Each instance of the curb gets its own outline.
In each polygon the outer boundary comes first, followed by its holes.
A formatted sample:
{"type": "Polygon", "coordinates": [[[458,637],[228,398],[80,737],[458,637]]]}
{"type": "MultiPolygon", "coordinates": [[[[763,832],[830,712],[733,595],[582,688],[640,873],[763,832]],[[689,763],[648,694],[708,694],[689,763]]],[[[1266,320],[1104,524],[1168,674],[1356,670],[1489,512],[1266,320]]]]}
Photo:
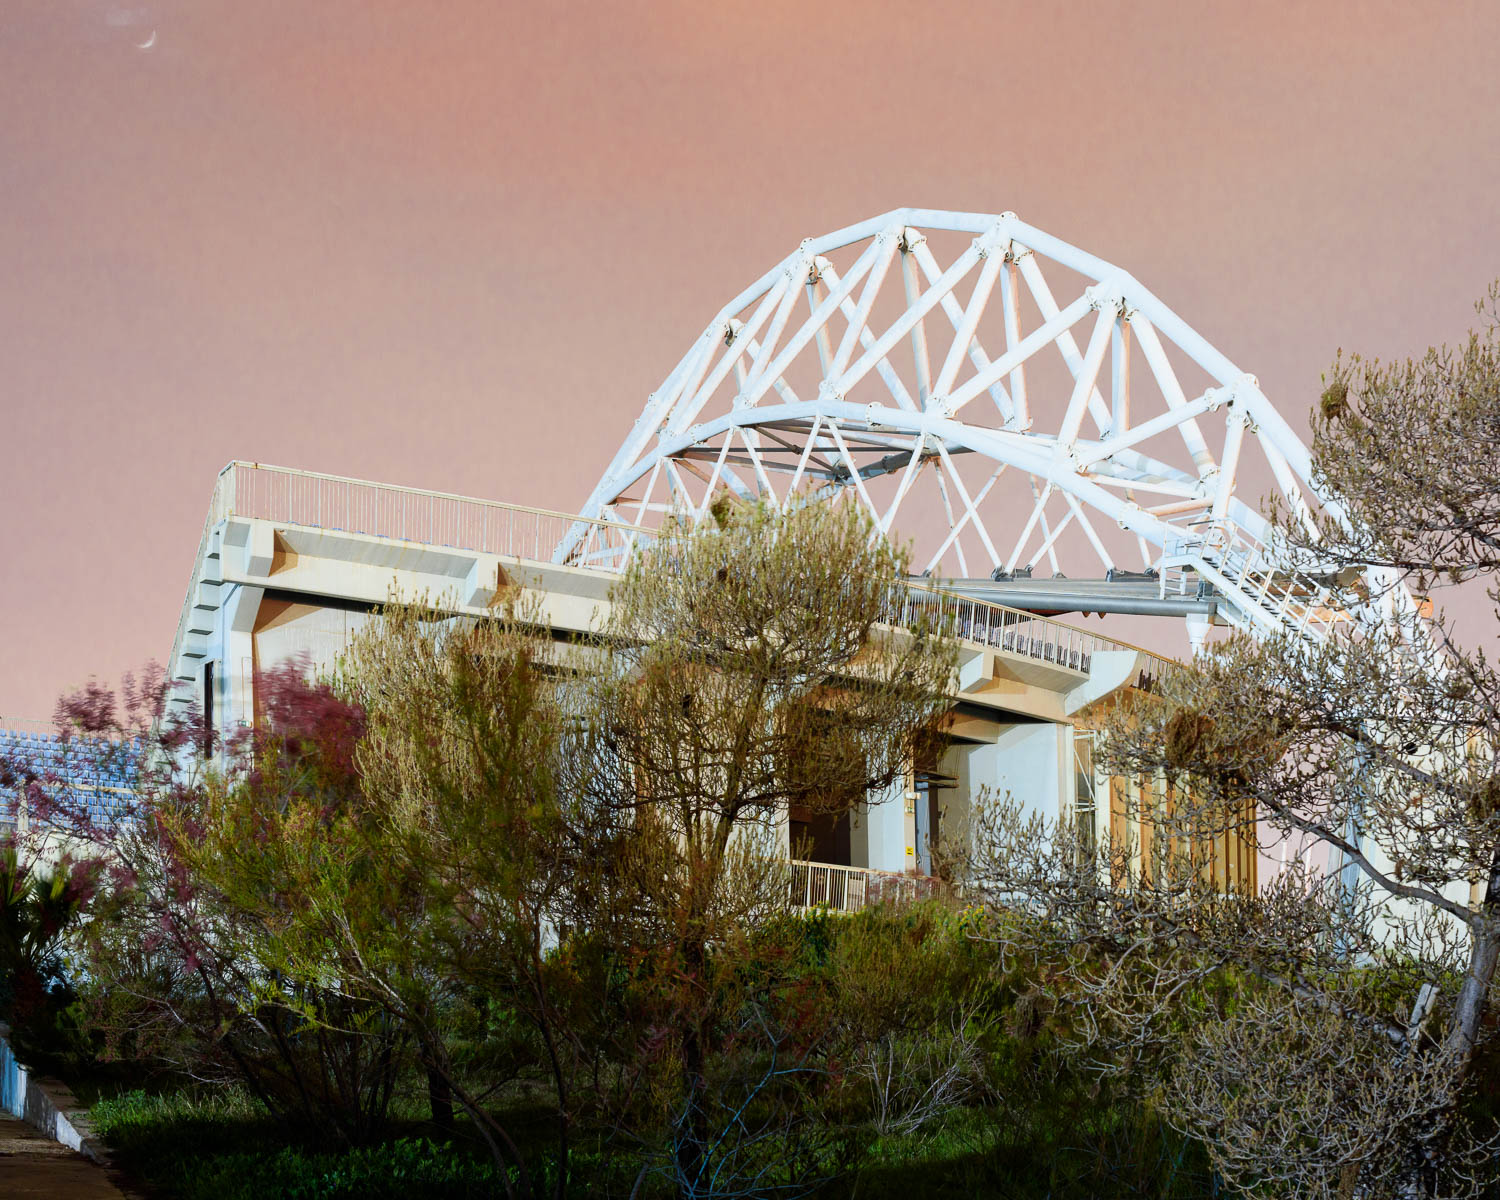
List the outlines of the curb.
{"type": "Polygon", "coordinates": [[[0,1109],[22,1120],[53,1140],[102,1166],[110,1166],[107,1152],[91,1125],[86,1111],[64,1084],[54,1079],[36,1076],[17,1060],[8,1040],[9,1027],[0,1022],[0,1109]]]}

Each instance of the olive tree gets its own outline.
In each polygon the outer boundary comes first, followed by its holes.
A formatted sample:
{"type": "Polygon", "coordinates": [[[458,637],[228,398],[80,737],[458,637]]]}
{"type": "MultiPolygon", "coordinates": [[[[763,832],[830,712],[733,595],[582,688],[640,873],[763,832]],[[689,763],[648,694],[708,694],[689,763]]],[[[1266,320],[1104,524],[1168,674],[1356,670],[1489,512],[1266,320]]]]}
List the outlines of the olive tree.
{"type": "MultiPolygon", "coordinates": [[[[531,612],[506,599],[484,618],[455,617],[447,604],[390,602],[355,636],[331,682],[306,685],[358,716],[357,732],[339,764],[339,791],[306,787],[305,756],[266,736],[250,774],[225,781],[176,838],[189,876],[250,932],[243,950],[281,994],[290,980],[335,992],[347,1008],[374,1013],[414,1044],[436,1122],[452,1133],[455,1105],[487,1145],[507,1195],[564,1195],[569,1173],[573,1055],[552,998],[550,957],[574,881],[586,874],[588,823],[570,808],[561,769],[568,716],[547,659],[550,645],[531,612]],[[549,1171],[536,1171],[493,1103],[517,1079],[552,1096],[556,1132],[549,1171]]],[[[305,1015],[320,1035],[334,1031],[333,1019],[318,1009],[305,1015]]]]}
{"type": "Polygon", "coordinates": [[[935,629],[890,627],[890,603],[907,562],[854,507],[804,502],[785,512],[720,498],[704,525],[670,525],[613,589],[607,631],[611,654],[593,682],[592,710],[599,715],[590,792],[599,811],[613,816],[633,857],[632,943],[654,948],[670,980],[671,1042],[680,1070],[671,1171],[682,1195],[706,1194],[711,1166],[709,1058],[744,1015],[725,1011],[713,954],[743,928],[789,902],[786,825],[793,807],[832,817],[886,794],[926,751],[946,713],[956,651],[935,629]]]}
{"type": "Polygon", "coordinates": [[[1336,502],[1317,515],[1276,511],[1277,536],[1346,587],[1346,599],[1399,619],[1348,623],[1326,640],[1232,637],[1160,681],[1158,696],[1115,705],[1107,720],[1110,770],[1148,781],[1140,838],[1086,849],[1068,830],[1028,822],[1012,804],[994,804],[979,835],[974,878],[997,906],[1024,911],[1005,934],[1056,967],[1057,990],[1075,1007],[1077,1041],[1104,1070],[1131,1070],[1152,1084],[1169,1118],[1204,1140],[1227,1179],[1248,1193],[1295,1195],[1450,1195],[1481,1189],[1493,1165],[1494,1119],[1474,1107],[1500,941],[1500,679],[1482,650],[1465,648],[1441,608],[1429,624],[1399,618],[1396,587],[1441,600],[1440,586],[1464,580],[1486,588],[1493,617],[1500,603],[1500,356],[1491,291],[1486,330],[1415,360],[1387,364],[1340,356],[1313,419],[1316,477],[1336,502]],[[1212,846],[1238,836],[1292,863],[1254,891],[1231,887],[1214,868],[1212,846]]]}

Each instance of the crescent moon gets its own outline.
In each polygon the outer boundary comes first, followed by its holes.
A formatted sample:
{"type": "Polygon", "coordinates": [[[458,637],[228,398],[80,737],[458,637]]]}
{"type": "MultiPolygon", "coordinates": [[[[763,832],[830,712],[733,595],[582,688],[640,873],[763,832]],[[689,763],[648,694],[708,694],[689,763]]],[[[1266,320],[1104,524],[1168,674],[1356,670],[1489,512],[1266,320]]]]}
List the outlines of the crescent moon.
{"type": "Polygon", "coordinates": [[[145,41],[136,44],[137,48],[141,50],[148,50],[154,46],[157,40],[157,32],[154,28],[145,41]]]}

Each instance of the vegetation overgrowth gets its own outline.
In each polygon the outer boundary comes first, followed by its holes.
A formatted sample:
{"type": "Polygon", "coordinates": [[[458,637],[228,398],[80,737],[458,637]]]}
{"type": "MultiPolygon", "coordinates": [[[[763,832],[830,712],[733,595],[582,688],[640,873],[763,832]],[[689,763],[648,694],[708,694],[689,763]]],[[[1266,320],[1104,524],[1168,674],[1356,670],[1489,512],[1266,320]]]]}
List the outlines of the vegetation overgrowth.
{"type": "Polygon", "coordinates": [[[1491,331],[1403,366],[1339,362],[1314,422],[1320,472],[1340,489],[1343,511],[1279,513],[1277,535],[1388,615],[1313,647],[1297,638],[1233,639],[1102,715],[1108,769],[1137,783],[1111,801],[1125,832],[1102,838],[1039,814],[1034,796],[988,797],[958,844],[931,848],[961,891],[843,916],[792,912],[788,828],[812,829],[889,795],[942,751],[957,651],[942,629],[883,627],[889,583],[909,565],[854,508],[811,504],[783,512],[719,498],[700,527],[669,527],[614,588],[608,625],[594,641],[554,642],[540,613],[509,593],[482,619],[457,619],[438,603],[394,601],[370,617],[327,678],[285,665],[256,679],[257,722],[225,741],[200,713],[166,717],[161,687],[87,688],[59,706],[59,726],[78,741],[69,778],[20,780],[44,844],[7,843],[0,861],[0,1012],[26,1053],[154,1077],[156,1094],[106,1087],[96,1115],[126,1164],[178,1197],[404,1195],[767,1197],[900,1195],[1388,1197],[1494,1195],[1500,1164],[1492,997],[1500,951],[1500,677],[1404,599],[1470,575],[1500,581],[1500,341],[1491,331]],[[1335,872],[1292,865],[1252,892],[1228,877],[1213,847],[1270,838],[1329,849],[1335,872]],[[102,780],[144,745],[135,794],[105,823],[79,790],[93,754],[102,780]]]}
{"type": "MultiPolygon", "coordinates": [[[[909,908],[885,907],[847,918],[825,914],[785,919],[759,931],[737,965],[744,986],[759,990],[772,978],[819,996],[843,1023],[882,1030],[885,1041],[846,1061],[825,1060],[831,1087],[801,1098],[832,1134],[814,1147],[783,1129],[772,1157],[788,1156],[821,1181],[814,1194],[836,1197],[899,1197],[918,1184],[930,1195],[1189,1197],[1210,1194],[1214,1182],[1202,1148],[1164,1125],[1145,1098],[1069,1065],[1032,985],[1002,963],[997,945],[968,936],[972,914],[929,900],[909,908]],[[954,1043],[951,1013],[962,1013],[966,1027],[954,1043]]],[[[144,1181],[186,1200],[291,1197],[499,1195],[504,1192],[478,1133],[462,1118],[440,1135],[414,1068],[394,1103],[383,1135],[359,1149],[339,1149],[313,1135],[290,1139],[285,1127],[242,1088],[130,1092],[97,1102],[94,1117],[125,1165],[144,1181]]],[[[648,1144],[603,1122],[579,1121],[569,1159],[570,1195],[671,1196],[675,1189],[648,1144]]],[[[549,1182],[556,1165],[547,1110],[519,1083],[493,1100],[536,1177],[549,1182]]]]}

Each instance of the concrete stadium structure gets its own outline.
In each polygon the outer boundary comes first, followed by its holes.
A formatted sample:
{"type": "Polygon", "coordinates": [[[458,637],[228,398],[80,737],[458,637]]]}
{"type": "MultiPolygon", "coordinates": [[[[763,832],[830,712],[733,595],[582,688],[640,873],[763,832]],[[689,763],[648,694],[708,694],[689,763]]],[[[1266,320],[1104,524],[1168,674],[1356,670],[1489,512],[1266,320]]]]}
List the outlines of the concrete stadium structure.
{"type": "MultiPolygon", "coordinates": [[[[392,596],[439,598],[456,613],[481,616],[501,586],[525,590],[558,640],[597,630],[608,617],[610,580],[665,519],[701,521],[719,491],[780,506],[812,502],[860,504],[886,535],[915,537],[924,578],[907,581],[913,597],[946,608],[963,642],[944,755],[891,795],[827,829],[792,813],[786,837],[810,836],[818,865],[804,870],[808,898],[849,905],[867,893],[867,873],[925,874],[930,843],[963,818],[984,790],[1008,791],[1034,809],[1095,834],[1132,834],[1160,797],[1157,783],[1100,778],[1092,752],[1095,702],[1150,683],[1168,664],[1144,650],[1047,618],[1062,612],[1154,614],[1178,618],[1194,651],[1214,624],[1317,641],[1344,627],[1399,627],[1418,645],[1426,628],[1406,589],[1377,571],[1339,572],[1288,546],[1256,506],[1256,488],[1271,491],[1311,531],[1316,511],[1341,518],[1337,498],[1318,494],[1308,450],[1256,383],[1127,273],[1007,214],[902,210],[805,242],[715,315],[644,408],[577,515],[249,463],[231,463],[217,479],[168,664],[176,705],[197,704],[222,731],[256,720],[256,675],[295,657],[328,669],[369,612],[392,596]]],[[[1249,844],[1218,848],[1221,875],[1248,884],[1292,850],[1280,846],[1269,863],[1249,844]]]]}
{"type": "MultiPolygon", "coordinates": [[[[480,616],[501,585],[526,589],[558,639],[595,630],[607,619],[610,579],[665,519],[700,521],[721,490],[770,504],[850,502],[866,508],[883,534],[916,537],[924,602],[946,606],[963,643],[944,755],[891,796],[826,829],[791,813],[786,844],[810,836],[823,898],[854,898],[863,872],[925,873],[930,845],[990,788],[1093,834],[1132,834],[1161,796],[1156,782],[1101,779],[1093,764],[1092,705],[1157,677],[1167,664],[1141,649],[1046,618],[1062,612],[1160,614],[1179,619],[1195,651],[1213,624],[1319,641],[1343,623],[1401,625],[1420,641],[1420,619],[1406,591],[1373,571],[1355,579],[1285,545],[1245,489],[1268,488],[1310,530],[1317,510],[1339,517],[1337,498],[1318,494],[1308,450],[1256,383],[1129,274],[1015,217],[902,209],[805,242],[717,313],[646,404],[577,516],[247,463],[232,463],[218,478],[170,660],[179,705],[198,701],[220,729],[256,720],[255,675],[297,655],[327,668],[368,613],[392,595],[441,597],[457,612],[480,616]]],[[[1222,876],[1253,886],[1261,865],[1253,845],[1224,845],[1218,854],[1222,876]]]]}
{"type": "MultiPolygon", "coordinates": [[[[171,658],[174,706],[202,705],[215,729],[231,730],[256,720],[255,679],[260,672],[300,657],[317,669],[331,669],[352,633],[390,596],[428,596],[456,614],[482,617],[499,587],[514,587],[538,603],[541,617],[559,640],[599,630],[609,614],[609,588],[621,555],[651,535],[639,527],[530,508],[236,461],[218,476],[171,658]],[[580,552],[566,557],[555,552],[565,537],[576,537],[580,552]]],[[[1090,713],[1095,702],[1125,689],[1146,687],[1170,664],[1147,651],[1033,613],[913,584],[911,601],[942,606],[961,635],[961,657],[943,758],[899,789],[825,829],[792,813],[785,845],[804,832],[813,841],[813,865],[801,871],[808,899],[844,907],[869,896],[870,875],[927,873],[929,846],[948,828],[959,827],[983,789],[1007,791],[1048,815],[1078,822],[1097,837],[1112,823],[1118,835],[1150,812],[1149,788],[1102,777],[1094,770],[1090,713]]],[[[1252,883],[1257,872],[1252,850],[1227,846],[1222,863],[1228,875],[1252,883]]]]}

